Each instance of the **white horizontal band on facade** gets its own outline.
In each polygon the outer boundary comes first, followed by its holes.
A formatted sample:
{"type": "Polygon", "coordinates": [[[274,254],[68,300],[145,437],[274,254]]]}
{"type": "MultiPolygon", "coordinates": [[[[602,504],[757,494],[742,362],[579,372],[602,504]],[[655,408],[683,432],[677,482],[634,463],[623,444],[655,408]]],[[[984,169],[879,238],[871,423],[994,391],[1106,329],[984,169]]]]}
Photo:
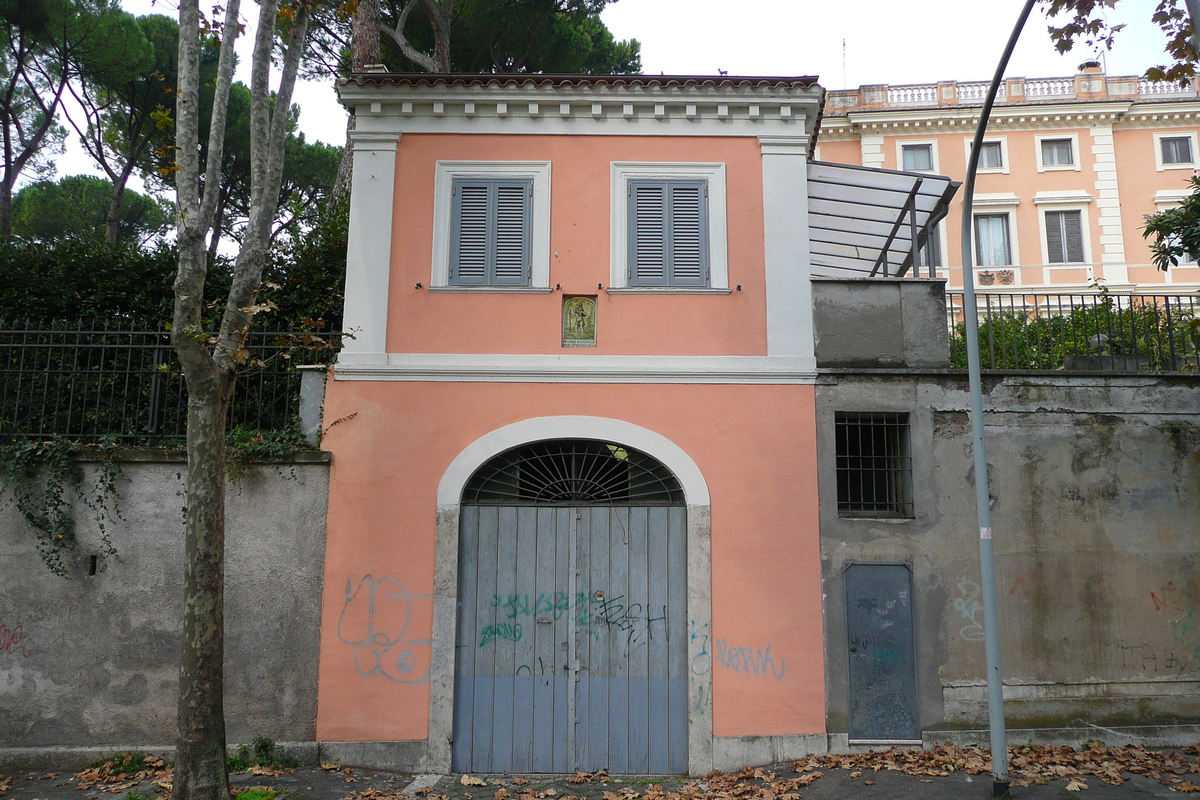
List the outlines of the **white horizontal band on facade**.
{"type": "Polygon", "coordinates": [[[816,358],[800,356],[622,356],[423,354],[359,354],[343,352],[334,368],[334,379],[356,381],[545,383],[633,384],[638,383],[720,384],[814,384],[816,379],[816,358]]]}

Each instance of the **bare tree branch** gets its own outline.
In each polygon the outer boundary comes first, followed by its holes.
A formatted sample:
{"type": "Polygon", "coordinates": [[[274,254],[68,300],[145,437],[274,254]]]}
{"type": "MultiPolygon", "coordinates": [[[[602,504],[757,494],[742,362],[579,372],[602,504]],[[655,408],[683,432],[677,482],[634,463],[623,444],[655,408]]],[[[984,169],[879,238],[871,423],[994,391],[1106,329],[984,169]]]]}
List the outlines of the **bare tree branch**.
{"type": "Polygon", "coordinates": [[[387,34],[407,58],[427,71],[434,72],[448,71],[434,58],[415,49],[408,40],[403,32],[409,16],[419,0],[409,0],[404,5],[398,17],[395,29],[381,24],[381,32],[387,34]]]}

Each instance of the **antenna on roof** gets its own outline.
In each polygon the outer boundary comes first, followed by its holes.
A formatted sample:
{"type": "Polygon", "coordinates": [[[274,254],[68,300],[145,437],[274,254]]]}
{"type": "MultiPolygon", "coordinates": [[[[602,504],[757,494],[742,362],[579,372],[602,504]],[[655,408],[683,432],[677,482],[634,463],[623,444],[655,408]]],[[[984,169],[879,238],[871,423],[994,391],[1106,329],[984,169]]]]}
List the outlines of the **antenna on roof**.
{"type": "Polygon", "coordinates": [[[846,40],[844,37],[842,42],[843,58],[843,89],[847,89],[850,88],[847,81],[846,60],[846,40]]]}

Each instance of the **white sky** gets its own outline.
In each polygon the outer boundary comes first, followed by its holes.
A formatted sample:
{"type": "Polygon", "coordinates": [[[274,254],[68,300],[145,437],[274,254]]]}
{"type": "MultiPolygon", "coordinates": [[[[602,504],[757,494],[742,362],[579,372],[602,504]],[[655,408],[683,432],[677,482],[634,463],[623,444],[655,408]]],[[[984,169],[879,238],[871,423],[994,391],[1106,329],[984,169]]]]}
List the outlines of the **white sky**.
{"type": "MultiPolygon", "coordinates": [[[[876,83],[904,84],[951,80],[990,80],[1023,0],[858,0],[854,2],[788,0],[617,0],[602,16],[617,39],[637,38],[641,44],[644,71],[649,74],[713,74],[783,76],[816,75],[827,89],[837,89],[876,83]]],[[[1127,23],[1112,52],[1102,57],[1109,75],[1141,74],[1150,66],[1164,62],[1164,38],[1149,18],[1154,5],[1150,0],[1126,0],[1108,12],[1113,23],[1127,23]]],[[[1053,77],[1073,75],[1078,64],[1095,56],[1080,47],[1063,57],[1055,52],[1046,33],[1046,20],[1037,9],[1027,23],[1008,71],[1008,76],[1053,77]]],[[[345,117],[329,81],[298,84],[295,99],[302,107],[299,125],[308,138],[341,145],[344,141],[345,117]]],[[[95,171],[86,156],[73,143],[59,163],[58,176],[95,171]]],[[[177,14],[173,0],[123,0],[125,10],[138,15],[150,13],[177,14]]],[[[242,13],[251,29],[240,43],[248,47],[258,7],[249,0],[243,0],[242,13]]],[[[248,82],[249,53],[245,53],[238,79],[248,82]]]]}

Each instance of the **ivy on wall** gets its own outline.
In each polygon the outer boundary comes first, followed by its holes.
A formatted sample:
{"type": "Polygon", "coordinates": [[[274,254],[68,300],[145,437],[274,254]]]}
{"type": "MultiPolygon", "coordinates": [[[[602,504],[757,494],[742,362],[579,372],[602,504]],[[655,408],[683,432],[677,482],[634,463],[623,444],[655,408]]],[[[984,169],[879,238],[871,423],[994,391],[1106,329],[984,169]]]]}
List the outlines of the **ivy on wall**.
{"type": "Polygon", "coordinates": [[[114,441],[85,445],[60,437],[39,440],[13,438],[0,443],[0,485],[37,536],[37,550],[50,572],[65,578],[69,576],[65,559],[77,544],[75,519],[71,511],[71,498],[80,501],[92,515],[99,533],[101,553],[109,557],[116,554],[108,533],[108,521],[119,517],[117,482],[122,475],[114,441]],[[95,458],[98,467],[94,486],[87,492],[83,485],[84,472],[79,459],[85,454],[95,458]]]}

